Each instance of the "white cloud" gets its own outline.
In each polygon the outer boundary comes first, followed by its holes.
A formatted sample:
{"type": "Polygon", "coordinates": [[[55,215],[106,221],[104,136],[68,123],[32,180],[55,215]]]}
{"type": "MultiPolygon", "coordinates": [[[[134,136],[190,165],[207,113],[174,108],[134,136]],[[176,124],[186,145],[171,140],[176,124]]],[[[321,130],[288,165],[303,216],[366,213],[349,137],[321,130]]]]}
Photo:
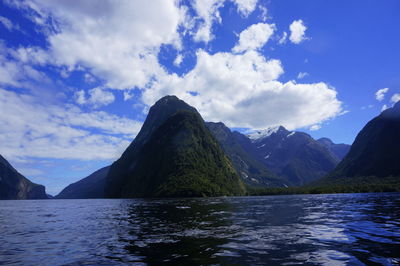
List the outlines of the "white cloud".
{"type": "Polygon", "coordinates": [[[49,78],[43,73],[39,71],[32,66],[21,61],[10,58],[9,49],[4,46],[0,44],[0,84],[12,86],[17,87],[32,88],[34,82],[40,82],[42,85],[50,83],[49,78]]]}
{"type": "Polygon", "coordinates": [[[136,121],[103,112],[84,112],[75,106],[69,105],[55,105],[40,103],[37,98],[27,94],[19,94],[0,88],[0,104],[2,108],[0,115],[0,143],[2,143],[2,154],[12,159],[26,157],[72,159],[90,160],[95,159],[116,159],[129,144],[134,135],[138,132],[141,123],[136,121]]]}
{"type": "MultiPolygon", "coordinates": [[[[222,19],[220,15],[219,9],[224,5],[225,0],[197,0],[193,2],[193,7],[196,12],[198,17],[201,21],[199,26],[197,30],[194,34],[194,40],[198,42],[203,42],[207,43],[213,39],[214,37],[212,30],[214,23],[222,23],[222,19]]],[[[257,4],[257,0],[230,0],[235,3],[237,7],[237,11],[243,16],[246,17],[250,14],[255,10],[257,4]]]]}
{"type": "Polygon", "coordinates": [[[308,76],[310,75],[306,72],[299,72],[297,78],[298,79],[302,79],[307,76],[308,76]]]}
{"type": "Polygon", "coordinates": [[[124,91],[123,96],[124,101],[126,101],[132,99],[134,96],[134,94],[129,91],[124,91]]]}
{"type": "Polygon", "coordinates": [[[182,54],[178,54],[173,63],[175,66],[179,67],[181,64],[183,60],[183,58],[182,54]]]}
{"type": "Polygon", "coordinates": [[[77,103],[81,105],[82,105],[86,104],[87,100],[86,99],[85,92],[84,90],[80,90],[74,93],[76,94],[74,95],[77,103]]]}
{"type": "Polygon", "coordinates": [[[305,32],[307,28],[304,24],[302,20],[296,20],[294,21],[293,21],[289,28],[290,30],[290,38],[289,36],[290,41],[296,44],[298,44],[302,42],[302,41],[306,39],[305,34],[305,32]]]}
{"type": "Polygon", "coordinates": [[[95,4],[89,1],[78,4],[68,1],[28,0],[22,3],[15,3],[15,5],[36,10],[33,20],[40,24],[45,21],[55,21],[56,30],[49,29],[47,24],[42,24],[46,29],[51,64],[66,66],[72,70],[81,66],[91,70],[92,74],[107,81],[105,86],[114,88],[123,89],[135,87],[144,87],[153,76],[163,71],[158,63],[157,54],[161,44],[168,43],[179,46],[179,36],[177,32],[178,25],[182,22],[182,12],[175,1],[155,0],[148,2],[129,0],[121,1],[117,4],[110,0],[105,0],[95,4]]]}
{"type": "Polygon", "coordinates": [[[97,87],[90,90],[89,89],[89,94],[90,96],[88,100],[88,102],[92,104],[94,107],[98,107],[107,105],[112,103],[113,101],[114,103],[115,98],[112,92],[111,92],[99,87],[97,87]]]}
{"type": "MultiPolygon", "coordinates": [[[[254,11],[257,5],[258,0],[231,0],[237,5],[237,9],[239,13],[246,17],[254,11]]],[[[266,9],[265,12],[266,14],[266,9]]]]}
{"type": "Polygon", "coordinates": [[[381,109],[382,112],[389,108],[386,104],[384,104],[381,109]]]}
{"type": "Polygon", "coordinates": [[[287,33],[285,32],[283,32],[282,36],[279,40],[278,43],[281,44],[281,45],[286,43],[287,39],[287,33]]]}
{"type": "Polygon", "coordinates": [[[96,108],[110,104],[115,101],[115,98],[112,92],[108,91],[103,88],[99,87],[95,87],[97,88],[90,89],[88,92],[88,97],[86,97],[86,95],[85,91],[81,90],[77,91],[75,94],[76,102],[81,105],[88,104],[92,105],[95,109],[96,108]]]}
{"type": "Polygon", "coordinates": [[[384,99],[385,95],[389,90],[389,88],[382,88],[384,89],[379,89],[375,94],[376,100],[381,101],[384,99]]]}
{"type": "Polygon", "coordinates": [[[283,72],[280,60],[267,60],[260,54],[255,51],[249,51],[242,54],[220,53],[210,54],[200,49],[197,53],[197,63],[193,70],[181,77],[174,74],[161,77],[152,87],[144,91],[142,98],[145,103],[150,105],[163,96],[169,94],[174,94],[197,108],[205,119],[209,121],[222,121],[232,127],[247,127],[255,129],[267,128],[272,125],[282,125],[291,130],[302,127],[314,125],[338,115],[342,111],[341,102],[336,99],[337,92],[325,83],[303,84],[297,84],[293,82],[282,83],[277,80],[283,72]],[[189,91],[197,92],[197,96],[191,95],[189,91]]]}
{"type": "Polygon", "coordinates": [[[246,29],[240,33],[238,42],[232,51],[237,53],[246,51],[251,50],[255,50],[260,48],[265,45],[273,34],[275,29],[275,24],[257,23],[259,24],[254,24],[250,26],[246,29]]]}
{"type": "Polygon", "coordinates": [[[391,102],[394,103],[398,103],[396,102],[400,101],[400,93],[398,93],[394,94],[391,98],[391,102]]]}
{"type": "Polygon", "coordinates": [[[193,5],[194,10],[195,9],[198,16],[202,21],[197,31],[194,36],[194,40],[198,42],[202,41],[203,42],[207,43],[213,39],[214,37],[212,33],[212,27],[215,22],[221,23],[222,20],[218,9],[222,7],[225,0],[196,0],[193,5]]]}
{"type": "Polygon", "coordinates": [[[321,125],[319,124],[314,124],[316,125],[312,125],[310,128],[311,131],[315,131],[320,129],[321,127],[321,125]]]}
{"type": "Polygon", "coordinates": [[[260,19],[261,17],[261,20],[265,22],[268,18],[268,11],[266,7],[262,5],[259,5],[259,8],[261,12],[260,19]]]}
{"type": "Polygon", "coordinates": [[[87,73],[85,73],[84,76],[85,82],[88,83],[94,83],[96,80],[91,74],[87,73]]]}

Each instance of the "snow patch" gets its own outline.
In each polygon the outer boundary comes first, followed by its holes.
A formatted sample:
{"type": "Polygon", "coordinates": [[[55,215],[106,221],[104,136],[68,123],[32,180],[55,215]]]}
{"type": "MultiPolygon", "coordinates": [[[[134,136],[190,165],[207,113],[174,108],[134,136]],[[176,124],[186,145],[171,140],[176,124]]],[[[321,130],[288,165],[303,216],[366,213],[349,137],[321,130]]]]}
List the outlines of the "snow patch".
{"type": "Polygon", "coordinates": [[[257,148],[261,148],[265,146],[267,144],[263,144],[263,145],[257,147],[257,148]]]}
{"type": "Polygon", "coordinates": [[[268,155],[264,157],[264,159],[268,159],[270,156],[270,154],[268,154],[268,155]]]}
{"type": "Polygon", "coordinates": [[[275,126],[262,130],[258,130],[253,133],[246,135],[253,141],[257,141],[265,138],[270,136],[275,133],[279,131],[280,126],[275,126]]]}
{"type": "Polygon", "coordinates": [[[288,137],[293,136],[296,132],[292,132],[285,137],[288,137]]]}

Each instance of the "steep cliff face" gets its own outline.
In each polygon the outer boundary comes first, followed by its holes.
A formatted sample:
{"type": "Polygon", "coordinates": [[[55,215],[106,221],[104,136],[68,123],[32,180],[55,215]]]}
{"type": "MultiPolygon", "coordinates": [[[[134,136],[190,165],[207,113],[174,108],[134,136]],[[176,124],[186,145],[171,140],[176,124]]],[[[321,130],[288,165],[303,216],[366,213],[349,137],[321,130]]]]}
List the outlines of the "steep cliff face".
{"type": "Polygon", "coordinates": [[[47,196],[45,192],[45,187],[41,185],[36,184],[32,182],[19,173],[11,165],[5,158],[0,155],[0,199],[47,199],[47,196]]]}
{"type": "Polygon", "coordinates": [[[384,111],[378,116],[370,121],[360,132],[357,136],[349,152],[337,167],[329,176],[329,178],[358,177],[381,177],[396,176],[400,177],[400,101],[395,106],[384,111]]]}
{"type": "Polygon", "coordinates": [[[111,166],[110,171],[106,179],[105,192],[106,197],[168,197],[191,196],[210,196],[241,195],[245,193],[244,187],[230,161],[218,143],[206,127],[199,113],[193,108],[174,96],[166,96],[158,101],[150,110],[147,118],[139,134],[121,157],[111,166]]]}
{"type": "Polygon", "coordinates": [[[105,180],[109,170],[110,166],[108,166],[103,168],[96,171],[90,175],[68,186],[61,191],[55,198],[62,199],[76,199],[99,198],[104,198],[104,194],[105,180]]]}

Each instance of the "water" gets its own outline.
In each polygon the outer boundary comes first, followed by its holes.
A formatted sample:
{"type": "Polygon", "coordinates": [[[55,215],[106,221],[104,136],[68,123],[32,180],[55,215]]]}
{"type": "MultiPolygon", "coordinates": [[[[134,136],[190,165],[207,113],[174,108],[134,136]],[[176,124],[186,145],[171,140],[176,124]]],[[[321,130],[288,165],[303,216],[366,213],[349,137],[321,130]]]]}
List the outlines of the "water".
{"type": "Polygon", "coordinates": [[[134,263],[158,265],[163,264],[220,264],[239,265],[248,264],[289,265],[305,263],[334,265],[347,264],[353,265],[372,264],[394,265],[400,263],[400,193],[395,194],[366,194],[310,195],[220,198],[196,199],[175,199],[83,200],[4,201],[0,201],[0,264],[47,265],[101,265],[134,263]]]}

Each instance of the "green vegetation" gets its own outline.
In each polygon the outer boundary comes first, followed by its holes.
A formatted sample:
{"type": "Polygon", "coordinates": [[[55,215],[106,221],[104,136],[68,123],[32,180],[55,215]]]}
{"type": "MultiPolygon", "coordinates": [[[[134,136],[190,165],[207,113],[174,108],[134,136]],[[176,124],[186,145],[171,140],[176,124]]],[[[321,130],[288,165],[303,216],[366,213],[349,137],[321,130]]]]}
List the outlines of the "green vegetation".
{"type": "Polygon", "coordinates": [[[199,114],[191,111],[179,111],[157,128],[141,150],[141,155],[134,168],[130,171],[128,181],[123,185],[121,197],[181,197],[224,196],[245,195],[245,188],[231,163],[216,140],[207,129],[199,114]]]}
{"type": "Polygon", "coordinates": [[[392,176],[388,177],[362,177],[340,178],[332,180],[326,178],[306,186],[282,188],[263,188],[247,187],[247,195],[275,195],[298,194],[319,194],[342,193],[357,193],[380,192],[400,192],[400,177],[396,177],[392,176]]]}

